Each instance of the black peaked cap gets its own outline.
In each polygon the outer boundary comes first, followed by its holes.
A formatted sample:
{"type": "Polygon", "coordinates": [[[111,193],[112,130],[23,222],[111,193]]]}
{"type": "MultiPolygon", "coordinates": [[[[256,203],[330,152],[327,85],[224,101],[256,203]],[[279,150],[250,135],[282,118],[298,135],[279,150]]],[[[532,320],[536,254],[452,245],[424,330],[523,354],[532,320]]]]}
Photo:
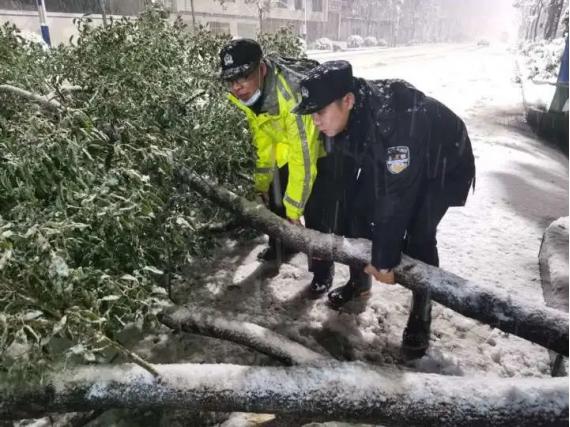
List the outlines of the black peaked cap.
{"type": "Polygon", "coordinates": [[[350,62],[340,60],[338,61],[328,61],[312,69],[300,82],[301,100],[292,111],[293,113],[303,115],[311,114],[320,110],[353,90],[353,81],[352,68],[350,62]]]}
{"type": "Polygon", "coordinates": [[[221,70],[220,77],[224,80],[231,80],[245,76],[251,72],[261,61],[263,54],[261,47],[255,40],[244,38],[231,41],[222,48],[219,53],[221,70]]]}

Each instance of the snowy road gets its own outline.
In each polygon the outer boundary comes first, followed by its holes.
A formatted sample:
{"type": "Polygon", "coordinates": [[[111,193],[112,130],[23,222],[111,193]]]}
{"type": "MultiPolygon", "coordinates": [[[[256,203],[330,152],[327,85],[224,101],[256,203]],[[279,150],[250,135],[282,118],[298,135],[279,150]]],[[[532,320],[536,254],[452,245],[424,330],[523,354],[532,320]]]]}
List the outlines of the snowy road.
{"type": "MultiPolygon", "coordinates": [[[[520,87],[514,83],[514,60],[505,48],[452,45],[437,45],[318,55],[317,59],[326,60],[345,57],[353,63],[356,75],[368,78],[396,77],[406,79],[428,94],[444,102],[466,121],[475,150],[477,166],[477,188],[465,208],[451,208],[440,226],[439,243],[442,268],[490,287],[503,289],[514,296],[543,303],[537,259],[543,230],[553,219],[568,215],[568,160],[563,155],[537,141],[522,120],[523,109],[520,87]]],[[[255,256],[264,246],[260,238],[255,241],[238,244],[231,242],[208,266],[203,263],[190,268],[189,285],[174,290],[181,300],[237,314],[241,320],[247,319],[282,333],[318,351],[325,351],[341,359],[360,359],[375,363],[400,363],[399,350],[401,335],[409,313],[410,292],[402,287],[376,284],[365,311],[360,314],[339,314],[326,307],[325,298],[310,302],[304,298],[303,289],[312,279],[306,268],[306,258],[301,253],[282,266],[278,275],[269,278],[255,256]]],[[[409,369],[455,375],[548,376],[549,360],[545,349],[474,321],[435,304],[431,346],[427,356],[409,365],[409,369]]],[[[264,363],[264,359],[237,346],[197,337],[185,337],[184,347],[194,351],[181,353],[180,343],[160,341],[161,355],[149,353],[143,342],[139,351],[151,359],[165,361],[209,361],[251,363],[264,363]]],[[[347,267],[338,265],[334,286],[343,285],[348,277],[347,267]]]]}

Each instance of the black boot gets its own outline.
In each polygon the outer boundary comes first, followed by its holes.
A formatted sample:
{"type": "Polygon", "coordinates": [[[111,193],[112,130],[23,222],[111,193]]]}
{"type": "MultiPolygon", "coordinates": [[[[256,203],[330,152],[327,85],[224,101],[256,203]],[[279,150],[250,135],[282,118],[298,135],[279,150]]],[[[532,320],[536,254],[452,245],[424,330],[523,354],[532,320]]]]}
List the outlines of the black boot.
{"type": "Polygon", "coordinates": [[[419,359],[425,355],[429,346],[431,322],[431,299],[423,292],[414,292],[413,295],[412,309],[409,317],[408,322],[403,334],[402,349],[402,354],[407,360],[419,359]]]}
{"type": "Polygon", "coordinates": [[[307,292],[307,297],[310,299],[316,299],[320,297],[330,289],[332,285],[334,276],[334,265],[332,262],[317,260],[311,260],[311,271],[315,274],[309,286],[307,292]]]}
{"type": "Polygon", "coordinates": [[[260,261],[265,262],[275,261],[276,260],[278,256],[277,254],[277,250],[275,245],[270,244],[268,247],[263,250],[257,255],[257,259],[260,261]]]}
{"type": "Polygon", "coordinates": [[[279,261],[279,263],[285,262],[299,252],[294,249],[286,247],[279,241],[275,241],[274,239],[270,239],[268,247],[262,251],[257,255],[257,260],[264,262],[268,262],[279,261]]]}
{"type": "Polygon", "coordinates": [[[357,272],[351,269],[351,277],[347,284],[331,291],[328,295],[329,305],[334,309],[339,309],[348,302],[357,299],[363,299],[370,296],[371,282],[370,276],[363,272],[359,271],[357,272]]]}

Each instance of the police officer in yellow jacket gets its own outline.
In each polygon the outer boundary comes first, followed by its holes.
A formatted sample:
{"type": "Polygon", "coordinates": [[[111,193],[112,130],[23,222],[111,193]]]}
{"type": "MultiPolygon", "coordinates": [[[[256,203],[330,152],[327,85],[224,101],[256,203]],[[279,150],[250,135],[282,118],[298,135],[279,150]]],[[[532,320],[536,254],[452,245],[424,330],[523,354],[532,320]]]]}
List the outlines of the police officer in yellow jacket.
{"type": "MultiPolygon", "coordinates": [[[[316,163],[319,156],[324,154],[318,131],[309,115],[303,116],[294,114],[290,111],[300,101],[299,82],[309,70],[319,64],[315,61],[304,59],[295,60],[274,55],[269,55],[264,58],[261,47],[256,41],[249,39],[237,39],[230,42],[220,50],[221,77],[227,85],[230,101],[244,112],[248,120],[257,155],[256,168],[254,178],[256,191],[270,209],[294,223],[300,223],[307,202],[316,176],[316,163]]],[[[282,247],[271,239],[269,248],[259,256],[264,260],[279,259],[282,247]]]]}

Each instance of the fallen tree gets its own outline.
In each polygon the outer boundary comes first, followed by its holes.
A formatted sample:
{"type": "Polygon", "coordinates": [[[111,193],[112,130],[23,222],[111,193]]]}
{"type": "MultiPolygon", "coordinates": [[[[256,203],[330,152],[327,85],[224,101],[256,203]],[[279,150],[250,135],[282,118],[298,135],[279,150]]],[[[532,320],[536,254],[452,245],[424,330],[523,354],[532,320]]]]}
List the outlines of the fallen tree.
{"type": "Polygon", "coordinates": [[[171,312],[159,314],[159,320],[170,328],[187,332],[196,333],[229,341],[247,346],[255,350],[270,356],[288,365],[309,363],[326,357],[282,336],[264,327],[248,322],[227,319],[220,317],[221,313],[217,313],[202,308],[193,310],[186,307],[179,307],[171,312]]]}
{"type": "Polygon", "coordinates": [[[567,378],[517,378],[501,379],[485,377],[471,378],[409,373],[390,368],[371,366],[360,362],[346,363],[324,361],[315,364],[291,367],[258,367],[218,364],[189,364],[153,365],[160,374],[159,380],[139,366],[130,364],[111,366],[86,367],[54,374],[41,384],[21,384],[16,387],[0,386],[0,417],[16,419],[35,413],[81,411],[112,408],[182,408],[206,411],[280,413],[296,414],[318,420],[341,420],[379,422],[391,425],[452,425],[459,426],[476,425],[511,426],[568,425],[568,389],[567,378]]]}
{"type": "MultiPolygon", "coordinates": [[[[516,298],[489,286],[482,286],[470,280],[464,279],[454,274],[413,259],[404,255],[401,264],[395,269],[396,281],[411,290],[427,288],[435,301],[464,315],[543,346],[558,353],[568,356],[568,316],[556,310],[516,298]]],[[[193,189],[217,204],[231,211],[253,227],[282,240],[288,245],[308,254],[349,265],[365,265],[369,262],[371,245],[367,239],[348,239],[338,236],[325,234],[293,225],[274,214],[261,205],[247,200],[219,186],[213,185],[201,177],[187,170],[179,171],[180,178],[193,189]]]]}

